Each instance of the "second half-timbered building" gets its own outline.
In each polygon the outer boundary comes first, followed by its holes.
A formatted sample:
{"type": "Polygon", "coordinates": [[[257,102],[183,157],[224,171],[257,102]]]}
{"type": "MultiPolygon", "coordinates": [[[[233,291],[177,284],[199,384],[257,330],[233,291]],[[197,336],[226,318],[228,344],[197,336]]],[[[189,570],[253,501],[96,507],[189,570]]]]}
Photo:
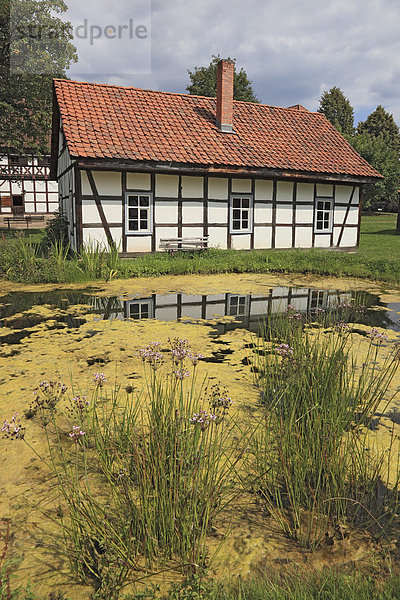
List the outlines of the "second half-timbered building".
{"type": "Polygon", "coordinates": [[[233,101],[233,62],[222,60],[218,66],[217,98],[212,98],[61,80],[55,80],[52,150],[52,171],[58,181],[62,209],[69,223],[71,245],[75,248],[94,240],[104,245],[115,244],[123,254],[158,251],[163,238],[207,237],[210,247],[241,249],[294,248],[329,248],[352,249],[358,247],[362,189],[363,184],[377,182],[382,177],[348,143],[322,114],[311,112],[299,105],[286,108],[233,101]]]}

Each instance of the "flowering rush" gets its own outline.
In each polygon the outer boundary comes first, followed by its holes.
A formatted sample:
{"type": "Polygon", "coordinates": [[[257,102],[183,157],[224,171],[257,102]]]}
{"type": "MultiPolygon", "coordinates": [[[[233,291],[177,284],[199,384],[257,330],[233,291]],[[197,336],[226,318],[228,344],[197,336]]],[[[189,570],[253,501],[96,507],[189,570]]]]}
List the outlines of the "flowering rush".
{"type": "Polygon", "coordinates": [[[203,410],[198,413],[193,415],[193,417],[189,419],[190,423],[198,427],[204,432],[212,423],[217,421],[217,416],[213,414],[210,414],[203,410]]]}
{"type": "Polygon", "coordinates": [[[73,398],[72,398],[71,402],[73,409],[74,409],[81,413],[85,411],[84,410],[90,406],[90,401],[88,401],[86,396],[77,396],[73,398]]]}
{"type": "Polygon", "coordinates": [[[68,436],[76,442],[78,442],[85,434],[85,432],[81,430],[80,426],[73,426],[73,431],[68,436]]]}
{"type": "Polygon", "coordinates": [[[179,369],[172,372],[175,374],[176,379],[181,380],[186,379],[184,378],[190,377],[190,372],[187,370],[183,369],[179,369]]]}
{"type": "Polygon", "coordinates": [[[374,328],[368,333],[368,337],[372,340],[381,343],[389,340],[387,334],[379,332],[378,328],[374,328]]]}
{"type": "Polygon", "coordinates": [[[5,438],[15,440],[19,439],[23,440],[25,433],[25,428],[21,426],[21,421],[18,417],[20,413],[14,413],[13,417],[8,421],[4,421],[3,425],[0,430],[5,438]]]}
{"type": "Polygon", "coordinates": [[[164,363],[164,357],[160,350],[161,346],[161,342],[153,342],[145,347],[140,349],[136,354],[143,362],[147,362],[155,370],[159,367],[164,363]]]}
{"type": "Polygon", "coordinates": [[[275,349],[276,353],[280,356],[285,359],[292,358],[294,354],[294,350],[290,345],[283,343],[282,344],[281,344],[275,349]]]}
{"type": "Polygon", "coordinates": [[[335,330],[339,333],[345,333],[346,331],[350,331],[350,329],[351,329],[349,324],[341,321],[335,324],[335,330]]]}
{"type": "Polygon", "coordinates": [[[104,373],[95,373],[93,378],[92,381],[92,382],[96,383],[99,387],[103,387],[106,382],[107,384],[107,379],[104,373]]]}
{"type": "Polygon", "coordinates": [[[174,340],[168,339],[171,347],[173,359],[175,363],[183,362],[189,355],[191,351],[190,350],[189,343],[187,339],[183,339],[175,338],[174,340]]]}

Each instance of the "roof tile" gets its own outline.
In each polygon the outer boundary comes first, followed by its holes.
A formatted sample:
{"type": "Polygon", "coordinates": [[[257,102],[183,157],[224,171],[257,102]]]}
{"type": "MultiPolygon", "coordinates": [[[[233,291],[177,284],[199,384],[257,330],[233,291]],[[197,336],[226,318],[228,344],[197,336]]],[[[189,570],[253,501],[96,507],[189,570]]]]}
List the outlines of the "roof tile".
{"type": "Polygon", "coordinates": [[[220,132],[215,123],[216,99],[212,98],[63,80],[55,80],[55,88],[65,134],[71,154],[77,157],[187,163],[191,165],[214,165],[230,167],[285,169],[293,171],[350,175],[361,177],[382,177],[351,146],[322,114],[310,112],[299,105],[287,108],[234,101],[234,134],[220,132]]]}

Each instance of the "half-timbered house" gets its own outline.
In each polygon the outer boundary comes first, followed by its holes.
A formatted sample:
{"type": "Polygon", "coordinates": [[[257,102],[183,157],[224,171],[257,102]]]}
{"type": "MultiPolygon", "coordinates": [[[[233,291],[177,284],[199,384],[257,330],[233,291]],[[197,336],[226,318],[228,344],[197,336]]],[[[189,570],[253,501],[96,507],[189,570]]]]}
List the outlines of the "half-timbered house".
{"type": "Polygon", "coordinates": [[[62,209],[69,222],[71,244],[75,248],[92,240],[105,245],[114,244],[124,253],[157,252],[162,238],[207,237],[211,247],[243,249],[286,248],[330,248],[353,249],[358,246],[362,186],[382,178],[347,142],[322,114],[311,112],[299,105],[285,108],[233,101],[233,62],[222,60],[218,66],[217,98],[212,98],[62,80],[55,80],[52,150],[52,171],[58,180],[62,209]]]}
{"type": "Polygon", "coordinates": [[[6,220],[10,221],[15,217],[31,217],[38,216],[43,217],[43,221],[52,217],[59,207],[58,188],[57,181],[50,179],[50,156],[41,157],[31,153],[18,154],[9,149],[0,150],[0,224],[6,220]]]}

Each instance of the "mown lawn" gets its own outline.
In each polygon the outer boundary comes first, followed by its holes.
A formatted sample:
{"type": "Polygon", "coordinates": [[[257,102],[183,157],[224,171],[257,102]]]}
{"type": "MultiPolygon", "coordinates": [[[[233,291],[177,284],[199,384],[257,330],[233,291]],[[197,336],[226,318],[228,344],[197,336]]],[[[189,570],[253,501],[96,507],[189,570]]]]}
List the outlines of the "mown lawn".
{"type": "Polygon", "coordinates": [[[396,235],[396,214],[383,214],[374,216],[363,216],[360,247],[355,253],[316,249],[266,250],[245,251],[212,249],[199,253],[183,253],[172,256],[162,252],[141,256],[131,259],[117,259],[116,255],[107,257],[104,252],[96,248],[86,249],[77,256],[63,257],[55,248],[44,256],[38,245],[43,235],[43,230],[26,231],[24,240],[34,242],[30,244],[21,243],[21,232],[15,233],[16,239],[11,242],[8,236],[13,237],[8,231],[0,231],[0,277],[27,283],[70,283],[115,278],[126,278],[148,276],[221,273],[297,273],[357,277],[400,284],[400,235],[396,235]]]}

